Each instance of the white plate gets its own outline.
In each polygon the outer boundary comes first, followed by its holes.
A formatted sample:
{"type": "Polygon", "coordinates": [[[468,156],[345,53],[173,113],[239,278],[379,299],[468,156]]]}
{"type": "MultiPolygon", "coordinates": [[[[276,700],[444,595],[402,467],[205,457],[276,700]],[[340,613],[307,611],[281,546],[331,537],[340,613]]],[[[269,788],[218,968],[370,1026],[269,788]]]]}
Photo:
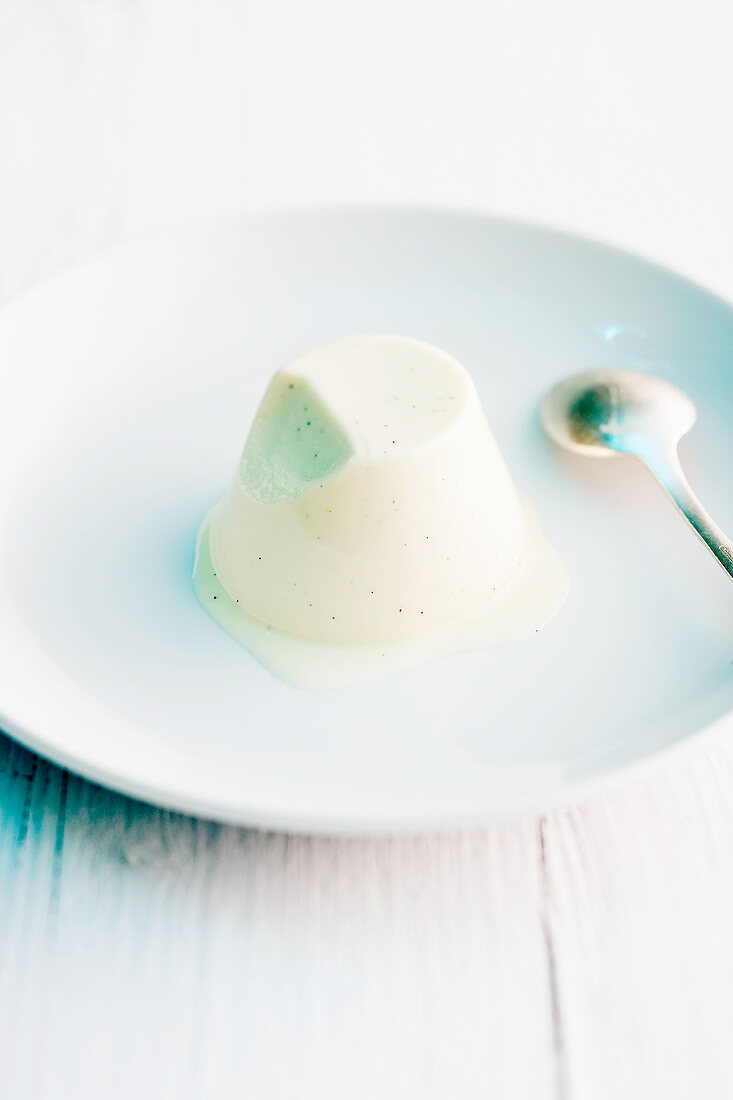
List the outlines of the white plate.
{"type": "Polygon", "coordinates": [[[733,705],[733,588],[640,466],[621,460],[604,464],[561,455],[545,443],[537,424],[538,399],[563,374],[603,364],[632,364],[670,378],[694,396],[701,417],[684,450],[692,481],[721,525],[732,528],[733,314],[729,307],[687,282],[633,257],[559,233],[491,219],[435,212],[359,210],[276,214],[205,227],[122,249],[50,280],[7,305],[0,318],[3,405],[0,409],[0,717],[6,730],[32,748],[90,778],[167,806],[243,823],[329,832],[436,826],[482,820],[565,801],[714,723],[733,705]],[[351,689],[312,693],[286,686],[262,668],[203,612],[190,584],[195,535],[204,511],[223,493],[266,380],[283,361],[309,347],[351,332],[399,332],[434,342],[460,358],[472,373],[516,483],[530,496],[572,576],[571,596],[555,623],[534,639],[510,648],[459,656],[351,689]]]}

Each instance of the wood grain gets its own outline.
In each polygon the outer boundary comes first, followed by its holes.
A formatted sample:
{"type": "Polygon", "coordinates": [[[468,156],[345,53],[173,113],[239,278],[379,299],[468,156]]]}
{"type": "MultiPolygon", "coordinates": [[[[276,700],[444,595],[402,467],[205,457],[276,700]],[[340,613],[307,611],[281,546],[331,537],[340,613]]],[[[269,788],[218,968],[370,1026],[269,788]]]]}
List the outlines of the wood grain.
{"type": "Polygon", "coordinates": [[[0,1054],[4,1097],[178,1096],[334,1097],[528,1097],[537,1098],[726,1095],[727,1051],[733,1020],[733,760],[729,745],[716,745],[647,782],[543,820],[438,836],[330,840],[241,830],[175,815],[123,798],[61,771],[2,738],[0,777],[0,1054]]]}
{"type": "Polygon", "coordinates": [[[317,839],[243,831],[165,813],[101,790],[3,741],[0,928],[3,961],[0,1044],[5,1096],[131,1095],[141,1090],[164,1096],[288,1096],[337,1097],[481,1095],[488,1081],[503,1095],[555,1096],[555,1056],[543,919],[546,898],[535,823],[484,832],[362,841],[317,839]],[[42,1057],[29,1056],[34,1043],[42,1045],[42,1057]]]}

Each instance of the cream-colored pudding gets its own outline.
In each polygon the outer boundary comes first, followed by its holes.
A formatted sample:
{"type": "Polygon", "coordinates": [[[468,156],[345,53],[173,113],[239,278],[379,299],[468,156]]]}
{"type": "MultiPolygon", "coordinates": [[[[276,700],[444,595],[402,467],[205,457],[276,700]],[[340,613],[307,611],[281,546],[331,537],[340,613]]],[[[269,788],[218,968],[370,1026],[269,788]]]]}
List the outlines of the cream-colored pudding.
{"type": "MultiPolygon", "coordinates": [[[[197,570],[197,589],[206,607],[240,638],[260,625],[269,637],[284,635],[284,645],[315,643],[319,650],[336,647],[359,651],[401,649],[420,638],[419,649],[448,630],[455,649],[455,624],[508,603],[497,598],[514,586],[541,541],[520,500],[488,425],[469,374],[452,356],[426,344],[399,336],[363,336],[343,339],[300,356],[275,375],[260,406],[227,495],[209,517],[203,535],[210,585],[197,570]]],[[[534,613],[518,615],[532,621],[528,633],[556,606],[563,584],[559,563],[534,613]]],[[[245,638],[248,648],[262,651],[245,638]]]]}

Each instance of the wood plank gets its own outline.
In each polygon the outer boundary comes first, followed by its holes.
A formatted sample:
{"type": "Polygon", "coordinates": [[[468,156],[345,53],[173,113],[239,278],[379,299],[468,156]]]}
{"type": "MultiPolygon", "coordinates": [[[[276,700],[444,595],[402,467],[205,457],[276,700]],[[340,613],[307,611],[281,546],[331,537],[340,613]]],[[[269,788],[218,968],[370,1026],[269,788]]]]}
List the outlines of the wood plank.
{"type": "Polygon", "coordinates": [[[633,785],[548,820],[547,837],[551,928],[556,957],[560,1009],[568,1053],[568,1091],[571,1096],[596,1098],[721,1096],[729,1094],[729,1051],[733,1019],[733,747],[722,738],[713,748],[689,753],[684,760],[645,783],[633,785]]]}
{"type": "Polygon", "coordinates": [[[430,1097],[494,1095],[555,1097],[556,1067],[542,910],[545,903],[537,826],[532,822],[443,836],[329,840],[241,830],[173,815],[115,795],[55,769],[3,741],[0,847],[0,929],[3,959],[0,1042],[4,1097],[111,1095],[150,1091],[159,1095],[198,1096],[317,1097],[430,1097]]]}

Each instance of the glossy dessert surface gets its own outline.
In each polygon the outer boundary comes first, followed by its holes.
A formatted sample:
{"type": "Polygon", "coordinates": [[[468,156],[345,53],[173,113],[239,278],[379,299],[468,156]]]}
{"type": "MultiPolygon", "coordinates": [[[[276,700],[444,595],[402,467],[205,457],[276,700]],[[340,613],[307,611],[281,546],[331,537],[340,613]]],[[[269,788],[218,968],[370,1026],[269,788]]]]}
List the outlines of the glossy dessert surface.
{"type": "MultiPolygon", "coordinates": [[[[268,637],[281,634],[327,646],[384,648],[431,635],[476,614],[492,618],[494,636],[500,616],[507,639],[517,633],[511,610],[497,600],[536,556],[541,534],[527,515],[485,418],[474,386],[465,368],[449,354],[419,341],[395,336],[350,337],[306,353],[275,374],[260,405],[226,497],[209,515],[205,534],[210,572],[222,589],[203,598],[208,609],[222,615],[222,603],[214,610],[214,600],[233,602],[233,620],[243,616],[262,625],[268,637]]],[[[557,579],[546,586],[553,606],[561,582],[557,579]]]]}

